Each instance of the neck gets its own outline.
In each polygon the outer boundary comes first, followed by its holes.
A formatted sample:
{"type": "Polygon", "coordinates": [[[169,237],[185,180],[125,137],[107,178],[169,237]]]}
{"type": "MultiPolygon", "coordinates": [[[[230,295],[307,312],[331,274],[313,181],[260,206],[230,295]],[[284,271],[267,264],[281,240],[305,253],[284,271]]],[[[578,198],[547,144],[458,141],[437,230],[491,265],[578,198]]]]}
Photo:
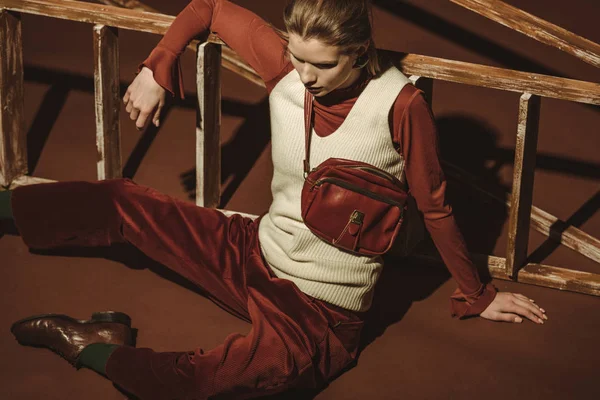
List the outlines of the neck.
{"type": "Polygon", "coordinates": [[[352,71],[349,77],[346,82],[336,89],[336,90],[349,88],[353,85],[358,81],[362,74],[363,69],[352,69],[352,71]]]}
{"type": "Polygon", "coordinates": [[[319,103],[325,106],[330,106],[358,96],[366,84],[369,80],[367,75],[364,69],[357,69],[352,72],[357,76],[353,76],[351,80],[348,80],[349,84],[345,84],[337,89],[321,97],[315,97],[315,100],[319,103]]]}

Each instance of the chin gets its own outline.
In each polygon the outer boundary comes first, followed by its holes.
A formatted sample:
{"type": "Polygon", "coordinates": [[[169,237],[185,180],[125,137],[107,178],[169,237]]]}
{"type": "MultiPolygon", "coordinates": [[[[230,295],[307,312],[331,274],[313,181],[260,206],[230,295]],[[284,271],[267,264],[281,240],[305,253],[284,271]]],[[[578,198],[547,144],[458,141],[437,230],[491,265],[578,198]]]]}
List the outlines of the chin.
{"type": "Polygon", "coordinates": [[[319,92],[319,93],[314,95],[314,97],[323,97],[327,95],[332,92],[329,90],[324,89],[319,92]]]}

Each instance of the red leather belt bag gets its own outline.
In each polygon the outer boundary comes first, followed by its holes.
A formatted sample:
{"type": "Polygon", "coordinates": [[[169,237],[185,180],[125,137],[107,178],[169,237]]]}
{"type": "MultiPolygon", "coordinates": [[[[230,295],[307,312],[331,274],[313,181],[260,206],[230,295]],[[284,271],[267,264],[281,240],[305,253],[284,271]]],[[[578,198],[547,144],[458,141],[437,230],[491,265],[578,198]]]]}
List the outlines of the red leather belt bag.
{"type": "Polygon", "coordinates": [[[305,108],[308,112],[305,119],[306,132],[304,170],[305,181],[303,186],[301,198],[301,214],[305,224],[317,237],[341,249],[360,255],[380,255],[386,253],[392,246],[401,229],[407,207],[409,196],[404,184],[394,176],[367,163],[339,158],[330,158],[311,170],[309,164],[310,139],[313,119],[312,104],[312,96],[307,92],[305,96],[305,108]]]}

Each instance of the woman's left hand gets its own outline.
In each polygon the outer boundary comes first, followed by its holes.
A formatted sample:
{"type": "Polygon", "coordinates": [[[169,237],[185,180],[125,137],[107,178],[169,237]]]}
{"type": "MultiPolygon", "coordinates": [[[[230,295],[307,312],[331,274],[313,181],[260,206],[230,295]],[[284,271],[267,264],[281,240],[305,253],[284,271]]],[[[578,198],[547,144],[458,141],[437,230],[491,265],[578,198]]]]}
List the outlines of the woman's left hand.
{"type": "Polygon", "coordinates": [[[530,299],[523,295],[506,292],[499,292],[491,303],[479,316],[490,320],[520,323],[523,321],[522,316],[538,324],[543,324],[548,318],[545,313],[544,309],[535,304],[534,300],[530,299]]]}

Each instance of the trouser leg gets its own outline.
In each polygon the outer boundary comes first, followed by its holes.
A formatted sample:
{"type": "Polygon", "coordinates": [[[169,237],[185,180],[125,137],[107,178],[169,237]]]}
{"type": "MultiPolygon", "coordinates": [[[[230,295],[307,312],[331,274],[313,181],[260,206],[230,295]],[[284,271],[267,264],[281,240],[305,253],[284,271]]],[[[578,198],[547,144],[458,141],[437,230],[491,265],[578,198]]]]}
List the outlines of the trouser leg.
{"type": "Polygon", "coordinates": [[[143,399],[240,399],[257,397],[276,393],[293,388],[317,388],[351,364],[356,355],[362,320],[351,313],[306,296],[290,281],[273,277],[257,252],[247,259],[244,268],[246,275],[249,314],[252,321],[252,329],[248,335],[233,334],[227,337],[224,343],[209,351],[198,350],[185,353],[161,353],[150,350],[125,347],[116,350],[108,361],[106,370],[109,378],[118,385],[143,399]]]}
{"type": "Polygon", "coordinates": [[[34,185],[17,188],[13,193],[12,204],[16,224],[25,243],[32,248],[44,249],[68,246],[107,246],[114,243],[125,242],[131,243],[147,255],[206,290],[210,297],[229,311],[244,319],[249,319],[246,307],[246,295],[240,288],[245,287],[239,282],[245,278],[239,267],[248,251],[248,238],[255,228],[252,220],[238,216],[228,217],[216,210],[198,207],[192,203],[178,200],[150,188],[138,185],[127,178],[95,182],[62,182],[34,185]]]}
{"type": "Polygon", "coordinates": [[[118,385],[143,399],[230,397],[237,398],[260,396],[294,387],[317,387],[353,361],[362,322],[350,313],[341,311],[306,296],[292,282],[272,276],[260,255],[256,223],[238,216],[229,218],[217,211],[198,207],[190,203],[176,200],[127,180],[98,182],[68,182],[19,188],[13,194],[13,209],[16,222],[25,242],[32,247],[43,248],[78,245],[83,246],[106,245],[117,242],[129,242],[154,259],[200,286],[237,314],[252,320],[253,328],[247,336],[231,334],[221,346],[206,352],[199,348],[190,352],[158,353],[151,350],[122,347],[113,352],[106,366],[107,376],[118,385]]]}

